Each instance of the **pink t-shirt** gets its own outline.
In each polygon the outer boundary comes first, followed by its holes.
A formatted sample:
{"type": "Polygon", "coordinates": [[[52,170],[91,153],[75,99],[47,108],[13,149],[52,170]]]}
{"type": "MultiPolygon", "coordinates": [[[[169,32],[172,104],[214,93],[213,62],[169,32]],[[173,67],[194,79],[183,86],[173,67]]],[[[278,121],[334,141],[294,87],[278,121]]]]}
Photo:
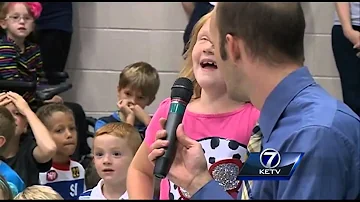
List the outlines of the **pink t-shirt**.
{"type": "MultiPolygon", "coordinates": [[[[252,130],[258,120],[260,113],[252,104],[248,103],[233,112],[217,114],[198,114],[186,110],[183,119],[184,131],[189,137],[201,143],[206,157],[209,170],[215,180],[216,180],[232,195],[236,195],[241,184],[236,178],[244,160],[246,152],[246,147],[251,135],[252,130]]],[[[161,129],[159,118],[166,118],[169,110],[171,100],[168,98],[161,102],[159,107],[155,113],[146,131],[145,141],[149,147],[155,140],[155,135],[157,131],[161,129]]],[[[168,180],[166,179],[161,181],[160,190],[160,199],[186,199],[188,196],[187,192],[178,187],[168,180]]]]}

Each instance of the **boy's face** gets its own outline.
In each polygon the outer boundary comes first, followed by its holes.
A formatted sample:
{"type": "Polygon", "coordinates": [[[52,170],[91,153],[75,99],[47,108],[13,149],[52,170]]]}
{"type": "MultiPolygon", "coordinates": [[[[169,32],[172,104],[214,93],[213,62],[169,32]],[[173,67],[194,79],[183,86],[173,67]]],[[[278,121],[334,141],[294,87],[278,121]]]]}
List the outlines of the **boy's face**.
{"type": "Polygon", "coordinates": [[[127,87],[123,88],[118,88],[118,101],[126,99],[131,101],[133,104],[138,105],[142,108],[144,109],[145,107],[149,105],[150,101],[150,98],[143,96],[140,90],[127,87]]]}
{"type": "Polygon", "coordinates": [[[48,129],[52,137],[56,144],[57,148],[57,153],[58,155],[62,155],[67,157],[72,155],[74,152],[76,148],[77,142],[77,132],[75,123],[73,115],[70,113],[59,112],[61,111],[52,114],[52,116],[47,121],[48,129]]]}
{"type": "Polygon", "coordinates": [[[130,148],[129,148],[125,139],[114,136],[107,134],[103,134],[105,135],[98,136],[94,138],[93,148],[94,160],[95,167],[99,175],[105,182],[113,185],[117,185],[120,183],[125,183],[126,181],[127,171],[130,164],[132,160],[134,155],[130,148]]]}
{"type": "Polygon", "coordinates": [[[34,19],[30,14],[24,3],[12,3],[9,7],[8,13],[6,17],[6,19],[2,20],[1,25],[2,28],[6,30],[9,35],[12,39],[17,39],[19,38],[24,39],[33,31],[34,25],[34,19]]]}
{"type": "Polygon", "coordinates": [[[15,120],[16,125],[15,136],[19,136],[23,134],[26,130],[28,125],[28,122],[25,116],[21,114],[17,108],[13,103],[10,103],[5,106],[9,111],[10,111],[13,116],[15,120]]]}

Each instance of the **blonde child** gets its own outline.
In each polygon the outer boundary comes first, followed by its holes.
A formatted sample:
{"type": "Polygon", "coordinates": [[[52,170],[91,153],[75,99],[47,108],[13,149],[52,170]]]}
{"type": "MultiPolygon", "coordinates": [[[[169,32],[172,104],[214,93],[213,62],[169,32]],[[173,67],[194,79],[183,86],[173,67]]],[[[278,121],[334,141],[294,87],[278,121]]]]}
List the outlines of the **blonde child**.
{"type": "Polygon", "coordinates": [[[101,127],[107,123],[114,122],[125,122],[135,127],[143,137],[145,133],[146,128],[151,120],[150,116],[144,111],[145,107],[150,105],[155,99],[160,83],[159,76],[157,70],[149,64],[145,62],[136,62],[125,67],[119,76],[119,80],[117,90],[118,101],[117,103],[118,111],[114,112],[111,116],[99,118],[95,125],[95,130],[97,130],[101,127]]]}
{"type": "Polygon", "coordinates": [[[15,195],[14,200],[63,200],[63,199],[59,193],[58,193],[50,187],[49,186],[33,185],[34,186],[27,187],[24,191],[20,193],[16,196],[15,195]]]}
{"type": "MultiPolygon", "coordinates": [[[[0,158],[1,157],[3,153],[7,148],[9,145],[10,140],[11,142],[12,137],[14,137],[16,125],[15,126],[15,121],[11,113],[4,107],[0,105],[0,158]]],[[[5,178],[14,196],[25,188],[25,185],[23,181],[17,173],[9,166],[4,162],[0,159],[0,171],[1,175],[5,178]]],[[[0,93],[0,98],[1,96],[4,93],[0,93]]],[[[1,104],[1,99],[0,102],[1,104]]]]}
{"type": "MultiPolygon", "coordinates": [[[[187,77],[192,80],[194,84],[194,94],[193,99],[188,105],[183,118],[184,131],[192,138],[200,142],[203,148],[207,161],[209,171],[212,175],[229,194],[235,197],[239,190],[241,183],[236,177],[245,159],[246,151],[246,146],[250,138],[253,129],[259,117],[259,112],[252,104],[245,101],[240,103],[229,99],[225,83],[221,74],[217,67],[214,52],[214,47],[211,40],[209,32],[209,20],[211,12],[201,18],[195,26],[186,56],[185,65],[179,76],[187,77]],[[219,177],[225,174],[234,174],[226,179],[219,177]],[[228,165],[233,170],[226,170],[227,166],[223,165],[228,165]]],[[[160,124],[160,118],[166,118],[169,110],[170,103],[170,99],[165,99],[160,105],[153,117],[147,129],[145,139],[134,158],[129,168],[127,186],[130,199],[153,199],[153,165],[148,158],[150,147],[155,140],[156,132],[162,128],[160,124]]],[[[188,199],[191,197],[186,191],[171,182],[167,179],[162,179],[160,186],[160,199],[188,199]]]]}
{"type": "Polygon", "coordinates": [[[77,199],[81,193],[85,191],[84,181],[85,171],[81,164],[75,161],[70,159],[70,157],[75,151],[77,143],[77,132],[73,114],[70,108],[60,103],[54,103],[45,105],[38,109],[37,114],[39,118],[47,128],[56,144],[57,148],[56,153],[52,159],[52,166],[50,170],[46,172],[40,173],[39,181],[41,185],[50,186],[66,200],[77,199]]]}
{"type": "Polygon", "coordinates": [[[93,199],[128,199],[126,180],[128,167],[141,143],[141,139],[138,131],[134,127],[129,124],[121,122],[116,122],[114,123],[109,123],[102,127],[96,132],[93,144],[94,165],[101,179],[96,187],[83,193],[79,198],[80,200],[93,199]]]}

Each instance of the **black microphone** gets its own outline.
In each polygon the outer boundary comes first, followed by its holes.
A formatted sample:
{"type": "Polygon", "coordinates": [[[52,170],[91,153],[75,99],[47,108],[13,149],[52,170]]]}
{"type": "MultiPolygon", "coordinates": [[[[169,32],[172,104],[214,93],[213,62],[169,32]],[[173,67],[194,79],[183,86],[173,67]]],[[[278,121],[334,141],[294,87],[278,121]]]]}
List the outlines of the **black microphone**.
{"type": "Polygon", "coordinates": [[[162,179],[166,177],[169,171],[174,159],[176,151],[176,144],[177,140],[176,135],[176,131],[178,126],[182,121],[185,110],[187,105],[190,101],[193,94],[193,86],[192,81],[184,77],[181,77],[176,80],[171,89],[171,102],[165,127],[167,133],[167,137],[163,139],[169,141],[169,145],[165,148],[165,153],[160,157],[156,160],[155,165],[154,171],[153,173],[155,177],[162,179]]]}

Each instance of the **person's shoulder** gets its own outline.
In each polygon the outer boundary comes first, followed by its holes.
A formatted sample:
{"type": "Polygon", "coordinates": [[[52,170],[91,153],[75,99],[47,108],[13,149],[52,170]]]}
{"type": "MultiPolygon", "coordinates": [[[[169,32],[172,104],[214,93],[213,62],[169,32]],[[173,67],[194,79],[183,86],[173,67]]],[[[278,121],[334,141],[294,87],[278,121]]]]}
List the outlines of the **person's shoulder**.
{"type": "Polygon", "coordinates": [[[258,119],[260,115],[260,112],[252,103],[249,102],[245,103],[242,107],[244,112],[248,113],[250,116],[251,117],[258,119]]]}
{"type": "Polygon", "coordinates": [[[9,40],[7,37],[3,36],[4,37],[0,37],[0,46],[9,46],[14,48],[15,45],[13,41],[9,40]]]}
{"type": "Polygon", "coordinates": [[[119,116],[118,115],[116,110],[115,113],[114,111],[111,115],[105,116],[103,116],[97,119],[96,124],[103,123],[119,122],[121,121],[119,116]]]}
{"type": "Polygon", "coordinates": [[[4,162],[1,161],[0,166],[0,172],[4,177],[6,179],[10,181],[17,180],[20,178],[18,174],[8,165],[4,162]]]}
{"type": "MultiPolygon", "coordinates": [[[[339,126],[313,125],[308,125],[295,131],[289,135],[284,142],[283,147],[293,150],[296,148],[304,152],[314,152],[318,154],[322,151],[322,153],[326,153],[326,150],[331,156],[331,150],[335,148],[337,153],[341,153],[347,156],[353,154],[358,154],[356,142],[360,141],[359,140],[360,131],[358,126],[354,126],[356,128],[355,130],[351,129],[339,128],[339,126]],[[350,132],[346,132],[347,129],[350,132]]],[[[360,123],[356,123],[359,125],[360,123]]]]}
{"type": "Polygon", "coordinates": [[[159,107],[168,107],[169,106],[171,102],[171,98],[169,97],[166,98],[160,102],[159,107]]]}
{"type": "Polygon", "coordinates": [[[16,190],[21,191],[25,188],[25,185],[23,181],[17,173],[9,166],[4,162],[1,161],[0,166],[0,172],[8,182],[13,184],[15,186],[16,190]]]}
{"type": "Polygon", "coordinates": [[[16,53],[16,47],[13,41],[7,39],[7,37],[0,37],[0,52],[2,52],[6,51],[7,54],[16,53]]]}
{"type": "MultiPolygon", "coordinates": [[[[342,102],[338,101],[337,104],[337,108],[336,108],[337,113],[335,113],[334,117],[334,121],[338,121],[342,123],[346,123],[351,124],[356,123],[360,123],[360,119],[358,115],[345,104],[342,102]]],[[[357,125],[360,127],[360,124],[357,125]]]]}
{"type": "Polygon", "coordinates": [[[30,41],[26,41],[26,48],[32,52],[40,53],[40,46],[37,44],[30,41]]]}
{"type": "Polygon", "coordinates": [[[85,170],[81,163],[79,163],[79,162],[74,160],[70,160],[70,167],[79,167],[79,169],[84,170],[85,170]]]}
{"type": "Polygon", "coordinates": [[[233,117],[229,120],[232,120],[236,122],[238,121],[247,122],[251,125],[254,126],[255,124],[259,119],[260,115],[260,111],[257,109],[256,109],[254,105],[250,103],[246,103],[242,105],[235,110],[230,113],[228,113],[229,117],[233,117]]]}
{"type": "Polygon", "coordinates": [[[157,108],[156,112],[159,113],[159,112],[163,113],[163,112],[168,110],[170,107],[171,102],[171,98],[167,97],[169,98],[166,98],[160,102],[157,108]]]}
{"type": "Polygon", "coordinates": [[[91,194],[93,189],[89,189],[89,190],[84,191],[86,192],[81,193],[78,199],[79,200],[86,200],[90,199],[91,194]]]}

